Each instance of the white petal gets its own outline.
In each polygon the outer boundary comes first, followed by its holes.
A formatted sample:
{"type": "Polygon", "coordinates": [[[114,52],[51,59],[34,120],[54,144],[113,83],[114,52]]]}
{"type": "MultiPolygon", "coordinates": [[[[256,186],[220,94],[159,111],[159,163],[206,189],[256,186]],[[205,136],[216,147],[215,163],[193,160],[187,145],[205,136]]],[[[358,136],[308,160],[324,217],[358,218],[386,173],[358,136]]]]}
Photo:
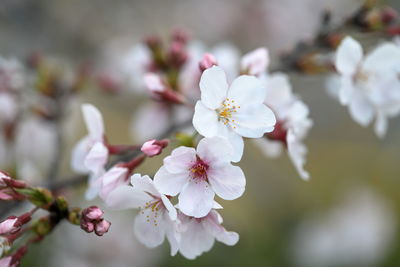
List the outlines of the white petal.
{"type": "Polygon", "coordinates": [[[287,133],[287,137],[288,151],[289,156],[296,169],[303,180],[309,180],[310,176],[308,172],[304,170],[305,158],[307,152],[307,148],[298,140],[290,128],[287,133]]]}
{"type": "Polygon", "coordinates": [[[230,100],[234,100],[235,105],[239,106],[244,109],[247,106],[260,104],[264,102],[266,95],[266,89],[262,82],[254,76],[242,75],[235,79],[231,85],[228,91],[227,97],[230,100]]]}
{"type": "Polygon", "coordinates": [[[244,143],[243,138],[239,135],[233,132],[234,131],[229,131],[229,137],[228,139],[234,150],[234,153],[232,157],[232,162],[238,162],[241,160],[243,153],[244,147],[244,143]]]}
{"type": "Polygon", "coordinates": [[[203,72],[199,85],[201,90],[201,100],[204,105],[210,109],[214,109],[219,108],[226,97],[227,93],[228,87],[227,81],[225,73],[221,68],[217,66],[213,66],[203,72]]]}
{"type": "Polygon", "coordinates": [[[280,156],[282,154],[283,146],[282,142],[270,140],[266,138],[260,138],[258,139],[254,139],[256,146],[260,148],[264,155],[271,158],[276,158],[280,156]]]}
{"type": "Polygon", "coordinates": [[[141,243],[150,248],[156,247],[162,244],[164,240],[165,232],[164,226],[163,222],[157,221],[163,218],[156,218],[155,215],[156,213],[149,208],[143,210],[143,213],[141,212],[136,216],[134,224],[134,231],[135,235],[141,243]]]}
{"type": "Polygon", "coordinates": [[[182,212],[188,216],[192,216],[198,218],[204,217],[209,213],[213,206],[214,193],[210,186],[206,181],[198,179],[199,180],[191,180],[183,187],[178,199],[179,199],[179,208],[182,212]]]}
{"type": "Polygon", "coordinates": [[[341,104],[343,105],[347,105],[350,101],[350,100],[353,96],[354,89],[355,91],[354,85],[351,77],[346,76],[342,76],[340,80],[339,95],[339,99],[341,104]]]}
{"type": "Polygon", "coordinates": [[[265,100],[265,103],[270,107],[277,110],[281,106],[285,105],[293,99],[292,89],[287,75],[283,73],[273,73],[267,80],[266,84],[267,92],[265,100]]]}
{"type": "Polygon", "coordinates": [[[212,247],[214,243],[214,236],[205,230],[201,222],[198,222],[194,219],[190,219],[186,226],[186,230],[181,236],[180,247],[179,252],[185,257],[189,259],[194,259],[199,256],[204,252],[209,251],[212,247]]]}
{"type": "Polygon", "coordinates": [[[90,104],[83,104],[82,106],[82,110],[85,122],[90,136],[94,139],[99,141],[103,139],[104,135],[104,128],[103,119],[101,114],[99,110],[94,106],[90,104]]]}
{"type": "Polygon", "coordinates": [[[185,172],[193,165],[196,160],[196,152],[194,148],[181,146],[172,151],[171,155],[165,158],[164,161],[164,165],[168,172],[173,173],[180,173],[185,172]]]}
{"type": "Polygon", "coordinates": [[[245,176],[243,172],[240,167],[227,164],[216,168],[209,168],[207,172],[209,182],[212,188],[217,195],[223,199],[228,200],[232,200],[237,198],[241,196],[244,192],[246,183],[245,176]]]}
{"type": "Polygon", "coordinates": [[[366,56],[365,60],[362,66],[363,70],[367,72],[379,72],[383,73],[398,70],[400,66],[400,48],[391,43],[386,43],[379,46],[366,56]]]}
{"type": "Polygon", "coordinates": [[[203,219],[202,223],[205,229],[213,235],[218,241],[230,246],[232,246],[236,244],[239,240],[239,235],[235,232],[230,232],[225,229],[220,223],[218,217],[220,217],[220,215],[215,211],[211,211],[207,218],[203,219]]]}
{"type": "Polygon", "coordinates": [[[215,110],[207,108],[201,101],[196,102],[195,111],[193,118],[193,125],[196,130],[202,135],[208,137],[214,136],[218,134],[218,124],[220,123],[218,120],[218,115],[215,110]]]}
{"type": "Polygon", "coordinates": [[[212,137],[208,138],[204,138],[199,141],[197,148],[197,155],[204,161],[208,164],[212,164],[214,166],[225,163],[228,163],[232,161],[233,152],[233,148],[227,139],[220,137],[212,137]]]}
{"type": "Polygon", "coordinates": [[[129,182],[126,180],[128,173],[128,169],[123,167],[113,167],[107,171],[104,175],[99,178],[101,182],[101,187],[100,196],[103,200],[107,199],[108,194],[110,193],[116,188],[121,185],[125,185],[129,182]]]}
{"type": "Polygon", "coordinates": [[[110,192],[105,200],[108,207],[115,209],[130,209],[142,207],[144,206],[146,202],[150,201],[154,198],[147,194],[143,191],[136,189],[131,186],[126,185],[122,185],[110,192]]]}
{"type": "Polygon", "coordinates": [[[89,172],[84,163],[87,154],[89,150],[90,141],[88,137],[84,137],[86,138],[81,139],[74,147],[72,151],[71,158],[71,168],[75,171],[79,173],[85,174],[89,172]]]}
{"type": "Polygon", "coordinates": [[[99,175],[95,174],[92,173],[89,178],[88,185],[88,187],[85,193],[85,199],[87,200],[91,200],[95,199],[98,195],[101,188],[101,183],[99,180],[99,175]]]}
{"type": "Polygon", "coordinates": [[[244,71],[248,71],[249,76],[250,75],[258,75],[266,71],[266,69],[269,63],[269,56],[267,48],[261,47],[244,55],[241,60],[241,70],[244,71]]]}
{"type": "Polygon", "coordinates": [[[131,176],[131,180],[130,180],[133,187],[134,188],[141,191],[147,192],[155,196],[159,197],[160,195],[160,193],[159,193],[150,177],[147,175],[142,176],[139,174],[135,174],[131,176]]]}
{"type": "Polygon", "coordinates": [[[368,100],[364,94],[360,92],[354,91],[352,99],[350,100],[349,107],[350,114],[351,116],[356,122],[365,127],[366,126],[372,121],[374,113],[374,110],[372,105],[368,100]]]}
{"type": "Polygon", "coordinates": [[[235,132],[244,137],[252,138],[256,138],[263,137],[264,133],[273,131],[276,120],[275,116],[271,109],[264,105],[257,105],[245,107],[237,112],[231,117],[236,121],[233,123],[231,123],[235,132]]]}
{"type": "Polygon", "coordinates": [[[108,149],[102,142],[98,142],[94,144],[94,145],[90,150],[86,156],[84,160],[84,164],[87,169],[96,174],[97,174],[102,170],[103,170],[108,160],[108,156],[109,154],[108,149]]]}
{"type": "Polygon", "coordinates": [[[385,135],[387,131],[388,125],[388,120],[384,113],[382,112],[378,112],[376,118],[374,130],[376,134],[379,138],[383,138],[385,135]]]}
{"type": "Polygon", "coordinates": [[[352,75],[356,73],[358,66],[361,62],[363,55],[363,51],[361,45],[357,41],[350,37],[346,37],[339,46],[337,50],[335,62],[335,66],[339,73],[347,75],[352,75]]]}
{"type": "Polygon", "coordinates": [[[170,173],[166,170],[165,166],[162,166],[155,175],[154,178],[154,184],[158,191],[165,195],[176,196],[182,189],[185,184],[189,178],[187,173],[175,174],[170,173]]]}
{"type": "Polygon", "coordinates": [[[173,221],[175,221],[177,218],[177,212],[175,208],[168,198],[164,195],[161,195],[161,199],[166,209],[167,209],[169,218],[173,221]]]}

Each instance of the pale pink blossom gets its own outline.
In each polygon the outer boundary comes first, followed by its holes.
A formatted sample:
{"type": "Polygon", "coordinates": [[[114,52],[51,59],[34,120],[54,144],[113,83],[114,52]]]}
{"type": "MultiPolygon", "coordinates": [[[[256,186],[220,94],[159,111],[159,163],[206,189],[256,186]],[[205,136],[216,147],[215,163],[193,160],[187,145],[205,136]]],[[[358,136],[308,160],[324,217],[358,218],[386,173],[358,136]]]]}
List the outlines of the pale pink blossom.
{"type": "Polygon", "coordinates": [[[205,53],[203,56],[203,57],[199,63],[199,67],[202,72],[207,69],[210,68],[215,65],[218,65],[216,58],[211,54],[209,53],[205,53]]]}
{"type": "Polygon", "coordinates": [[[203,253],[209,251],[212,247],[216,239],[218,241],[230,246],[235,245],[239,239],[239,235],[235,232],[228,231],[221,225],[223,221],[221,215],[215,210],[211,210],[205,217],[197,218],[187,216],[182,213],[179,213],[179,218],[180,222],[179,229],[180,235],[179,252],[185,257],[189,259],[194,259],[203,253]]]}
{"type": "Polygon", "coordinates": [[[86,126],[88,130],[88,135],[79,141],[75,146],[72,153],[71,166],[76,172],[85,173],[92,172],[96,176],[100,175],[104,171],[104,167],[108,160],[109,152],[105,144],[104,139],[105,133],[103,119],[99,110],[94,106],[90,104],[82,104],[82,111],[86,126]]]}
{"type": "Polygon", "coordinates": [[[213,206],[215,193],[224,200],[232,200],[238,198],[244,193],[246,181],[244,174],[239,166],[232,166],[233,154],[232,147],[226,139],[219,137],[203,138],[198,144],[197,149],[181,146],[174,150],[171,155],[164,159],[164,164],[155,175],[154,181],[155,185],[160,192],[167,195],[175,196],[179,194],[179,209],[187,215],[199,218],[208,214],[213,206]]]}
{"type": "Polygon", "coordinates": [[[350,37],[346,37],[338,47],[335,60],[335,66],[340,76],[339,99],[343,105],[348,106],[351,117],[362,126],[366,127],[375,119],[374,131],[378,137],[383,137],[387,130],[389,117],[394,117],[400,113],[400,80],[398,76],[400,72],[400,48],[392,43],[385,43],[380,45],[364,57],[361,45],[357,41],[350,37]]]}
{"type": "Polygon", "coordinates": [[[144,77],[144,81],[145,85],[150,92],[153,93],[160,93],[165,91],[166,90],[166,86],[163,82],[160,76],[154,73],[146,73],[144,77]]]}
{"type": "Polygon", "coordinates": [[[277,119],[277,123],[273,132],[266,134],[264,138],[255,140],[258,145],[267,156],[271,157],[275,157],[279,156],[284,148],[288,150],[288,155],[302,179],[309,180],[309,173],[303,169],[306,159],[307,147],[302,143],[313,123],[309,116],[309,109],[293,92],[287,75],[280,73],[274,73],[265,78],[267,90],[266,98],[264,103],[273,110],[277,119]]]}
{"type": "Polygon", "coordinates": [[[94,182],[91,190],[97,191],[100,198],[107,202],[110,193],[121,185],[125,185],[129,183],[129,176],[130,172],[129,169],[120,165],[117,165],[111,168],[98,178],[94,182]]]}
{"type": "Polygon", "coordinates": [[[177,218],[177,212],[167,196],[161,193],[157,190],[149,176],[143,176],[136,174],[131,177],[131,186],[127,185],[120,186],[110,193],[106,203],[112,208],[123,209],[139,208],[140,210],[135,219],[134,226],[134,232],[139,241],[148,247],[153,248],[161,245],[166,237],[170,243],[171,249],[171,255],[175,255],[179,249],[178,242],[179,237],[178,235],[175,222],[177,218]]]}
{"type": "Polygon", "coordinates": [[[206,137],[220,136],[226,138],[232,145],[234,149],[234,153],[233,162],[239,162],[243,153],[244,143],[242,137],[253,138],[263,137],[264,133],[273,131],[276,121],[275,116],[271,110],[263,103],[266,95],[266,91],[265,87],[260,80],[253,76],[243,75],[235,79],[230,86],[228,86],[227,79],[224,71],[218,65],[204,71],[200,81],[201,95],[201,99],[196,103],[193,124],[196,130],[202,135],[206,137]]]}

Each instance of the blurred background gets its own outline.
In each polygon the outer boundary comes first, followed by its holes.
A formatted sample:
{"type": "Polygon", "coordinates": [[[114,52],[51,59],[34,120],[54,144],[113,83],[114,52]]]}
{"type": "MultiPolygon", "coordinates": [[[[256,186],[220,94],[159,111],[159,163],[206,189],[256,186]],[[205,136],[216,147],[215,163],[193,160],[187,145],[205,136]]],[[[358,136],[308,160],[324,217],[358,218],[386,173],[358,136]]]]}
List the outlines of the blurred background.
{"type": "MultiPolygon", "coordinates": [[[[294,90],[310,108],[314,126],[305,142],[309,150],[306,168],[311,174],[310,182],[301,181],[286,154],[277,159],[267,159],[252,142],[247,141],[243,160],[239,163],[248,178],[245,195],[236,201],[221,201],[225,228],[240,233],[240,242],[232,248],[216,242],[211,251],[191,262],[180,256],[170,257],[167,243],[155,249],[147,249],[136,240],[132,232],[134,212],[107,211],[106,216],[113,224],[109,233],[101,238],[84,233],[75,227],[66,223],[57,228],[52,236],[32,248],[21,266],[240,266],[298,266],[302,267],[347,266],[400,266],[400,163],[400,118],[391,120],[387,136],[382,140],[377,139],[371,128],[362,128],[351,119],[346,109],[326,93],[326,75],[309,76],[289,73],[294,90]]],[[[188,1],[170,0],[159,1],[97,0],[88,1],[71,0],[0,0],[0,56],[26,58],[33,52],[60,58],[70,64],[90,63],[112,68],[112,57],[141,41],[148,33],[166,36],[175,26],[188,30],[193,39],[200,40],[210,47],[221,42],[231,42],[243,53],[261,46],[269,47],[273,65],[278,63],[278,54],[291,49],[298,41],[312,38],[320,26],[322,13],[327,9],[332,11],[333,22],[339,24],[362,4],[362,0],[219,0],[188,1]]],[[[89,102],[97,106],[103,113],[109,140],[123,144],[136,143],[130,132],[131,117],[143,101],[150,101],[146,97],[133,94],[105,95],[95,88],[89,88],[82,93],[77,103],[89,102]]],[[[75,118],[73,128],[69,127],[63,159],[62,175],[70,175],[69,154],[73,144],[87,132],[79,115],[79,105],[75,104],[70,116],[75,118]]],[[[91,205],[83,199],[84,187],[64,192],[76,205],[91,205]]],[[[162,156],[148,161],[137,170],[142,173],[154,173],[161,164],[162,156]]],[[[385,2],[400,11],[400,1],[392,0],[385,2]]],[[[382,40],[366,39],[366,43],[377,43],[382,40]]],[[[105,209],[101,202],[92,202],[105,209]]]]}

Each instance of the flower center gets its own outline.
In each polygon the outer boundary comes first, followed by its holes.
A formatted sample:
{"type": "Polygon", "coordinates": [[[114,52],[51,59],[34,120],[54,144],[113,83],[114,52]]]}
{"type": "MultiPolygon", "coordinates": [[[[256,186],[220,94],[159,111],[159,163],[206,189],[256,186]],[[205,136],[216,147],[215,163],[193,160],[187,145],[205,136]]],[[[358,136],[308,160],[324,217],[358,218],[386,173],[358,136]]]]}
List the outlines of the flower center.
{"type": "Polygon", "coordinates": [[[197,179],[207,180],[207,171],[209,167],[206,163],[199,158],[198,157],[196,162],[190,169],[191,174],[192,178],[197,179]]]}
{"type": "MultiPolygon", "coordinates": [[[[232,120],[232,115],[237,112],[238,109],[240,109],[240,106],[235,105],[235,100],[231,100],[228,98],[227,98],[222,102],[222,106],[218,109],[217,110],[219,120],[223,122],[226,126],[229,122],[233,122],[234,124],[235,120],[233,118],[232,120]]],[[[234,128],[236,128],[235,125],[234,128]]]]}
{"type": "Polygon", "coordinates": [[[144,207],[141,207],[140,210],[141,213],[144,214],[144,211],[148,209],[151,212],[146,215],[146,220],[148,223],[152,223],[156,228],[158,225],[158,218],[160,214],[165,208],[163,203],[161,199],[159,198],[154,198],[154,200],[152,201],[146,202],[144,207]]]}

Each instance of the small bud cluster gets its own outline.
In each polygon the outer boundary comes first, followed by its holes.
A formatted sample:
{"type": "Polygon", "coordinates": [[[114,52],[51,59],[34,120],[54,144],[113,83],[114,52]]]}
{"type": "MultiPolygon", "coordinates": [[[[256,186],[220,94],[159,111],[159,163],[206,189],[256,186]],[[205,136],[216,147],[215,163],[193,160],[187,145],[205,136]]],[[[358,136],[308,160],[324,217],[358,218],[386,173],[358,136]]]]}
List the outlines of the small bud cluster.
{"type": "Polygon", "coordinates": [[[111,223],[103,218],[104,212],[97,207],[96,206],[92,206],[87,208],[82,211],[81,216],[80,225],[82,229],[88,233],[90,233],[94,231],[96,235],[101,236],[102,236],[106,233],[107,233],[111,225],[111,223]]]}

